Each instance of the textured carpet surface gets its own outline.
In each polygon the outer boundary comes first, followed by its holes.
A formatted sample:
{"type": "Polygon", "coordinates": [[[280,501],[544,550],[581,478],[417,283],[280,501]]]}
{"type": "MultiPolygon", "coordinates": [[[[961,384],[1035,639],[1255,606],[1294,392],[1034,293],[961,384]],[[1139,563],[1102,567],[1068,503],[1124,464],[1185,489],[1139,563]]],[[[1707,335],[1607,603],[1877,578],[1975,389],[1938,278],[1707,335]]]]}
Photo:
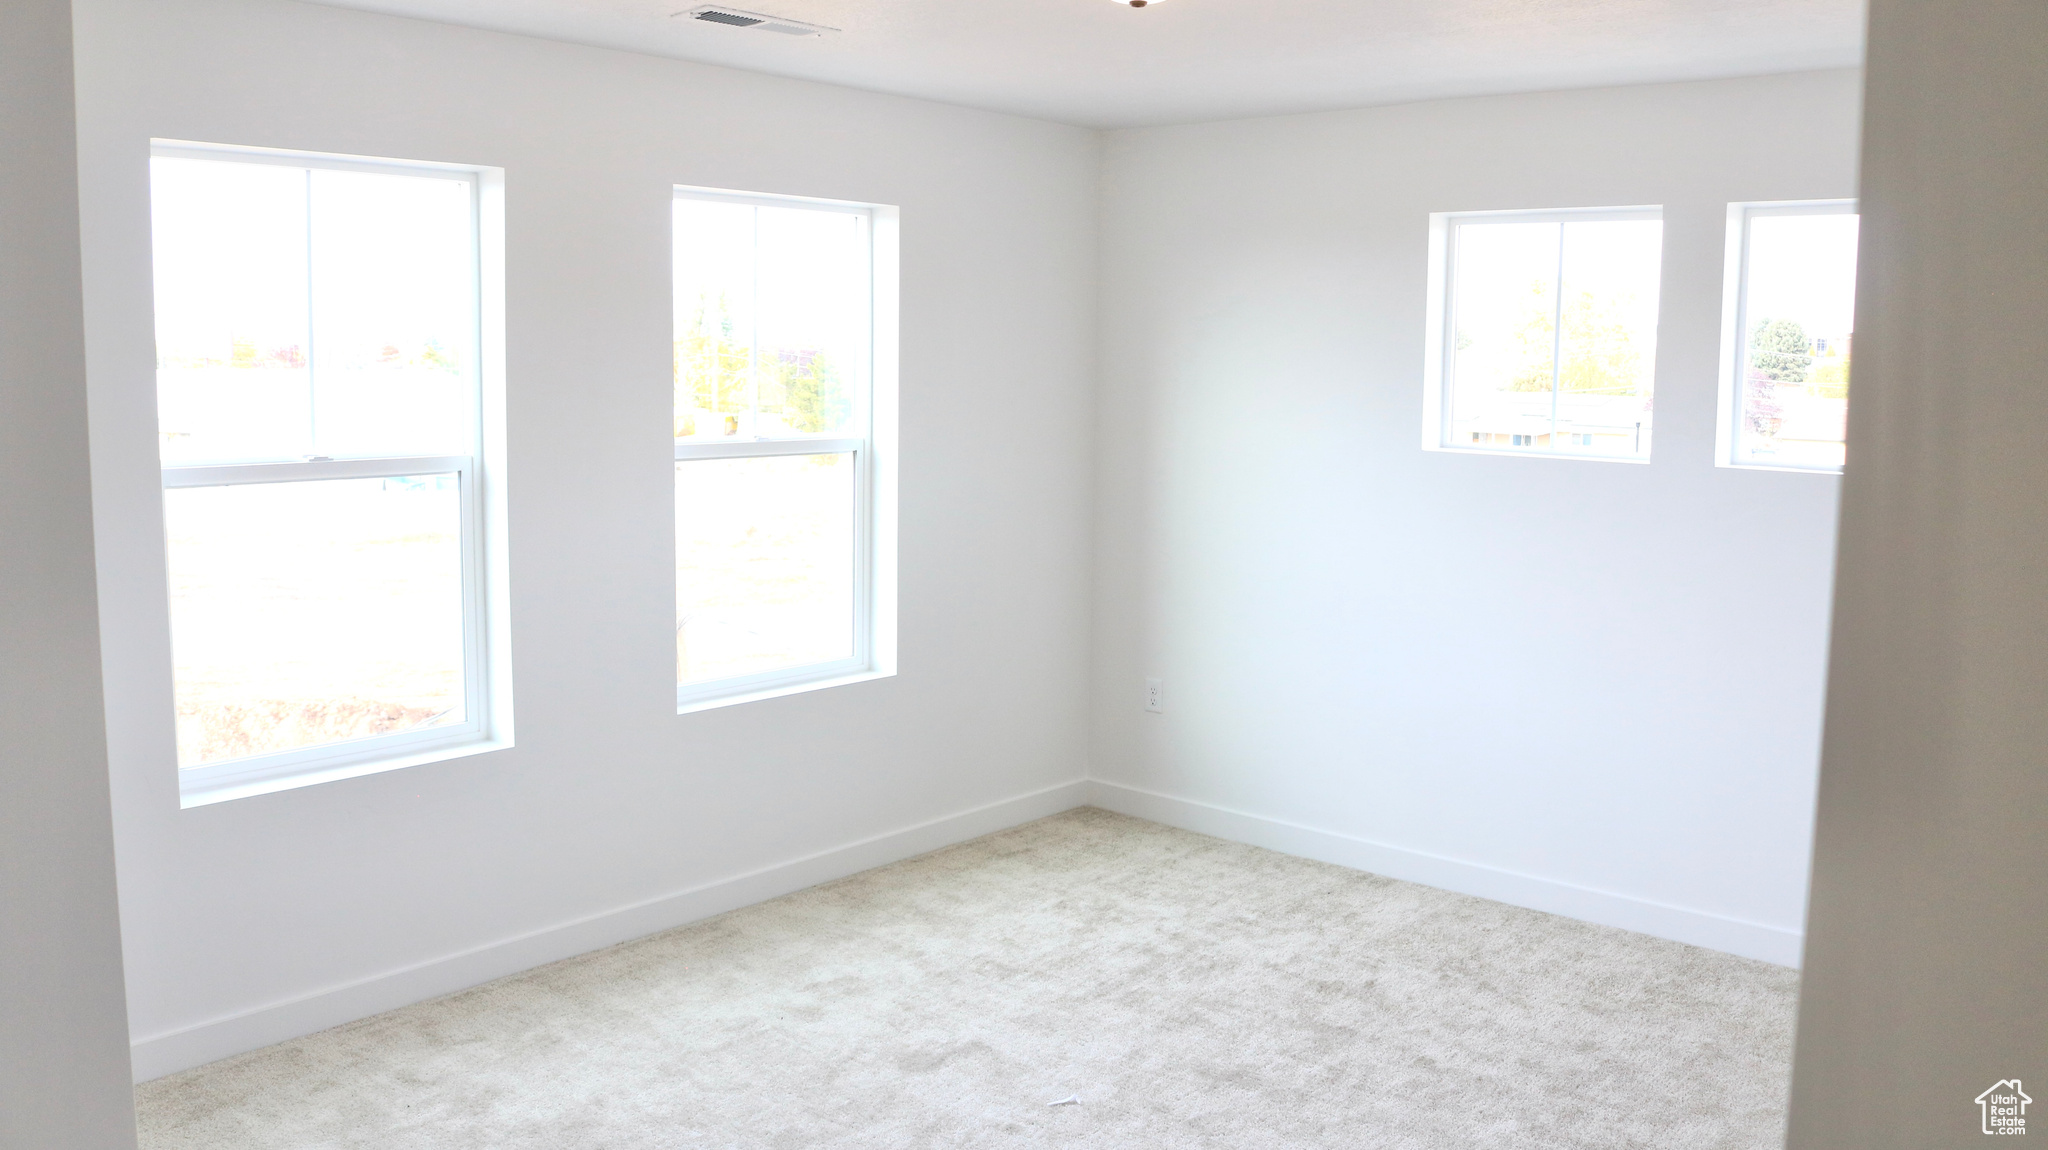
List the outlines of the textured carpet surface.
{"type": "Polygon", "coordinates": [[[142,1085],[137,1096],[146,1150],[351,1147],[573,1150],[706,1147],[1763,1148],[1780,1145],[1796,977],[1782,968],[1246,847],[1093,810],[1080,810],[641,940],[142,1085]]]}

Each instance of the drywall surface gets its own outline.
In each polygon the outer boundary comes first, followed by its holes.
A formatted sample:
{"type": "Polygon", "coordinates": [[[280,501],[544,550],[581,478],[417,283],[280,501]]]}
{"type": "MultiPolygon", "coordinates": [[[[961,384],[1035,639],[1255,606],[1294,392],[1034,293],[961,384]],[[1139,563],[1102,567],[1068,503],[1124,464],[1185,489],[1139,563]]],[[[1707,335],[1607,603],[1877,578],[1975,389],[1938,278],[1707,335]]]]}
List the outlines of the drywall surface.
{"type": "Polygon", "coordinates": [[[1725,222],[1728,202],[1853,196],[1858,100],[1852,71],[1438,102],[1360,111],[1111,133],[1105,141],[1093,770],[1112,806],[1469,891],[1793,964],[1798,960],[1819,737],[1837,478],[1713,466],[1725,222]],[[1647,465],[1422,451],[1428,216],[1433,212],[1662,204],[1665,234],[1653,460],[1647,465]],[[1145,678],[1164,680],[1165,713],[1144,712],[1145,678]]]}
{"type": "Polygon", "coordinates": [[[2048,238],[2035,223],[2048,204],[2048,8],[2018,1],[1970,4],[1968,20],[1941,6],[1882,0],[1872,4],[1862,176],[1864,199],[1852,462],[1845,477],[1807,965],[1799,1021],[1788,1145],[1798,1150],[1935,1150],[1984,1144],[1990,1116],[1977,1100],[2012,1079],[2034,1097],[2024,1129],[2037,1138],[2048,1124],[2048,962],[2048,707],[2048,501],[2048,465],[2038,434],[2048,412],[2041,372],[2048,361],[2048,238]]]}
{"type": "Polygon", "coordinates": [[[861,844],[930,850],[932,833],[980,834],[989,809],[1023,820],[1076,797],[1085,768],[1096,137],[1071,127],[698,65],[323,7],[259,0],[87,0],[79,6],[80,103],[88,341],[114,804],[138,1073],[147,1076],[667,924],[650,907],[686,916],[779,892],[761,873],[815,883],[820,856],[856,869],[887,860],[861,844]],[[177,797],[156,452],[146,156],[151,137],[499,166],[506,184],[511,631],[517,746],[475,757],[180,811],[177,797]],[[902,217],[900,671],[897,677],[681,716],[674,714],[669,213],[675,184],[897,204],[902,217]]]}
{"type": "Polygon", "coordinates": [[[135,1144],[104,729],[102,722],[80,285],[70,6],[67,0],[21,0],[8,6],[0,50],[0,298],[0,626],[0,954],[0,1146],[107,1150],[135,1144]]]}

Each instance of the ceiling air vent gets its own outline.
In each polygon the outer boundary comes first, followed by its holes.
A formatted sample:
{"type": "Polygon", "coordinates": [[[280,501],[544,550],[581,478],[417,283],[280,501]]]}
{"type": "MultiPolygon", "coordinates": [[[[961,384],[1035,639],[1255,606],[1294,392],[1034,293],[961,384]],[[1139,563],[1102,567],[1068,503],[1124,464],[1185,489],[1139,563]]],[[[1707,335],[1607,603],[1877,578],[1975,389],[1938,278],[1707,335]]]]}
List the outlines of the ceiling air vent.
{"type": "Polygon", "coordinates": [[[794,36],[819,36],[839,29],[727,7],[706,5],[674,14],[678,16],[686,15],[696,20],[741,28],[748,28],[794,36]]]}

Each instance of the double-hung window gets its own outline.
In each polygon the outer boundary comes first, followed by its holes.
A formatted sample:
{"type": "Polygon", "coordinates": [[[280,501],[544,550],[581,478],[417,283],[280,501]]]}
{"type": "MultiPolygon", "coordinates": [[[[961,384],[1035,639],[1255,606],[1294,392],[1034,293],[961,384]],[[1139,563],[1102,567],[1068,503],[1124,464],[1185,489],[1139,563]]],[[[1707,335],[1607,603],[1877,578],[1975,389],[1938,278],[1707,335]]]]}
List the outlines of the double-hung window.
{"type": "Polygon", "coordinates": [[[673,207],[676,658],[679,709],[688,710],[886,671],[891,636],[885,608],[890,596],[884,517],[889,420],[887,291],[876,287],[890,253],[876,239],[886,208],[678,189],[673,207]]]}
{"type": "Polygon", "coordinates": [[[1717,462],[1721,466],[1836,472],[1844,465],[1859,221],[1854,200],[1731,204],[1724,291],[1724,322],[1717,462]]]}
{"type": "Polygon", "coordinates": [[[1660,281],[1662,225],[1659,208],[1628,208],[1534,212],[1441,213],[1433,216],[1424,436],[1425,448],[1641,461],[1649,459],[1660,281]]]}
{"type": "Polygon", "coordinates": [[[178,766],[186,805],[462,753],[510,735],[495,715],[491,605],[487,602],[484,437],[481,409],[479,170],[158,143],[151,173],[159,425],[178,766]]]}

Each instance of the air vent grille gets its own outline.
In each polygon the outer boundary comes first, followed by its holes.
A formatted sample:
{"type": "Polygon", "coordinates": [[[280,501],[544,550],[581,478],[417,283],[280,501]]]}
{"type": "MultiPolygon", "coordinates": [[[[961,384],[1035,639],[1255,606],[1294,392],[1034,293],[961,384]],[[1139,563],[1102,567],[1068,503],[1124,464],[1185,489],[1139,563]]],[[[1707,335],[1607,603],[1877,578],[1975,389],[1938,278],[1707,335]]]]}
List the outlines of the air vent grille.
{"type": "Polygon", "coordinates": [[[705,5],[673,15],[688,16],[696,20],[740,28],[748,28],[794,36],[819,36],[839,29],[729,7],[705,5]]]}

